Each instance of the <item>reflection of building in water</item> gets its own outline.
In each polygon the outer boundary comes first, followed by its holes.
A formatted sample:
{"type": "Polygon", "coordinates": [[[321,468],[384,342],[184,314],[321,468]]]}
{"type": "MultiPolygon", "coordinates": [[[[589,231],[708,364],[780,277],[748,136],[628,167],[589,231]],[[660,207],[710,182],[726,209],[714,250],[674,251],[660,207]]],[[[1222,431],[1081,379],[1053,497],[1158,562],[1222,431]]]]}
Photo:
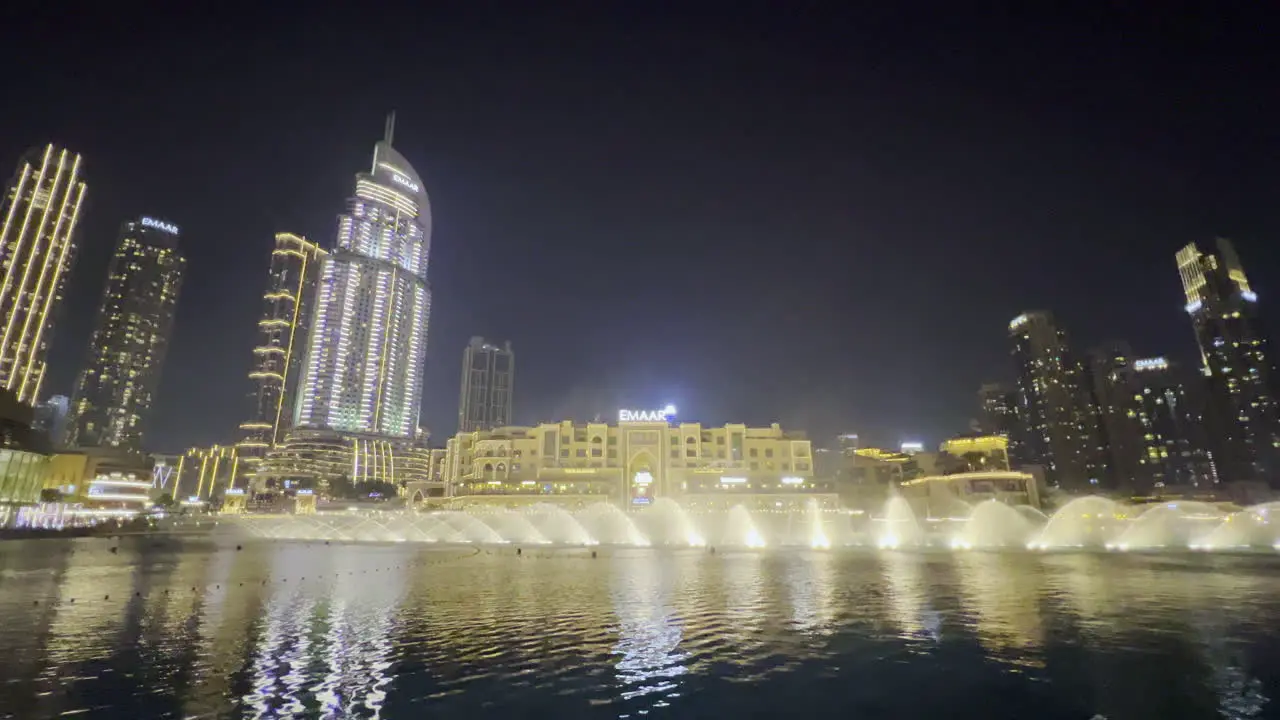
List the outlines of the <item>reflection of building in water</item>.
{"type": "Polygon", "coordinates": [[[1043,650],[1045,632],[1039,605],[1042,596],[1041,577],[1036,568],[1023,566],[1024,557],[987,553],[959,553],[952,556],[964,597],[965,612],[960,615],[971,624],[979,642],[990,657],[996,661],[1024,667],[1043,667],[1044,661],[1040,654],[1043,650]]]}
{"type": "Polygon", "coordinates": [[[629,506],[644,506],[661,497],[676,497],[688,508],[725,508],[738,504],[776,508],[779,502],[801,509],[815,494],[824,504],[835,505],[831,483],[815,481],[810,443],[803,435],[784,431],[776,424],[764,429],[736,424],[708,428],[696,423],[671,424],[655,410],[653,414],[637,413],[619,424],[562,422],[459,434],[449,440],[442,475],[454,495],[471,500],[509,504],[554,501],[584,504],[606,499],[629,506]]]}
{"type": "Polygon", "coordinates": [[[616,575],[613,584],[613,606],[619,622],[618,641],[614,648],[614,654],[620,656],[615,669],[622,687],[621,696],[625,701],[656,693],[661,700],[671,697],[678,686],[676,679],[688,672],[688,653],[677,650],[683,638],[682,622],[672,608],[674,572],[657,556],[648,556],[625,565],[625,575],[616,575]]]}
{"type": "Polygon", "coordinates": [[[941,518],[954,516],[958,508],[969,506],[988,500],[994,500],[1010,505],[1028,505],[1037,509],[1041,506],[1034,476],[1025,473],[1007,472],[969,472],[946,475],[921,477],[901,484],[901,492],[911,505],[917,517],[941,518]]]}
{"type": "Polygon", "coordinates": [[[833,556],[829,553],[816,553],[803,558],[797,557],[788,565],[785,579],[787,591],[793,611],[792,620],[794,627],[801,632],[807,633],[824,634],[831,632],[831,624],[834,618],[833,556]]]}
{"type": "Polygon", "coordinates": [[[307,588],[291,583],[269,583],[278,589],[266,604],[264,628],[250,662],[253,691],[242,701],[256,711],[258,718],[308,712],[302,700],[312,698],[320,705],[318,717],[377,717],[385,700],[392,662],[392,634],[405,584],[405,574],[392,572],[374,584],[350,572],[367,569],[368,550],[349,546],[334,547],[334,552],[319,555],[300,546],[278,545],[273,563],[274,572],[288,577],[302,569],[319,577],[336,571],[336,581],[307,588]],[[313,681],[317,672],[324,673],[319,685],[313,681]]]}
{"type": "Polygon", "coordinates": [[[927,567],[924,557],[914,553],[889,552],[880,554],[888,596],[888,611],[906,639],[922,639],[926,637],[935,642],[939,640],[940,617],[931,607],[927,581],[925,575],[927,567]]]}

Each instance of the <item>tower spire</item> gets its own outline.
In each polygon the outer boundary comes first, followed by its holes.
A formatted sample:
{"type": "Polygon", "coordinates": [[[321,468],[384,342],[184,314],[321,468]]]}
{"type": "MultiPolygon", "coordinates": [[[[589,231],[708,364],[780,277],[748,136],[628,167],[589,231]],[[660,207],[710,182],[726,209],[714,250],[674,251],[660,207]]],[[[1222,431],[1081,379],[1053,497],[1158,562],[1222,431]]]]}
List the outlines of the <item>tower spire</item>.
{"type": "Polygon", "coordinates": [[[393,144],[393,140],[395,125],[395,111],[393,110],[388,114],[385,127],[384,140],[389,145],[393,144]]]}

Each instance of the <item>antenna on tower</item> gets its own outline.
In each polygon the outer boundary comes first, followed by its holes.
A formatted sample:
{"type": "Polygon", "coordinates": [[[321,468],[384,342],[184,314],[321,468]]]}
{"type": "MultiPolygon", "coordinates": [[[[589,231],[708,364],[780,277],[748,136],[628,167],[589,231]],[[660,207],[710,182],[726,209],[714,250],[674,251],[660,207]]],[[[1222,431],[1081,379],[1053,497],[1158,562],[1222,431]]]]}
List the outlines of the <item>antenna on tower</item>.
{"type": "Polygon", "coordinates": [[[388,114],[385,127],[384,140],[389,145],[393,144],[393,140],[395,125],[395,111],[393,110],[388,114]]]}

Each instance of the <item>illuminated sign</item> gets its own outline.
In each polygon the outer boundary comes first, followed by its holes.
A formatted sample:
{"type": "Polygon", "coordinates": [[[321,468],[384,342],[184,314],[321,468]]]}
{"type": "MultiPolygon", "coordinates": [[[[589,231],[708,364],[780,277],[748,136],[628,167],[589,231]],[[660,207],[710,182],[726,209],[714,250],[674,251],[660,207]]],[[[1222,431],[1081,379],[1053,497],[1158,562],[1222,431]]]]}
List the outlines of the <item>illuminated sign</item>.
{"type": "Polygon", "coordinates": [[[299,496],[313,495],[314,491],[310,489],[299,489],[296,494],[299,496]]]}
{"type": "Polygon", "coordinates": [[[783,484],[794,485],[803,484],[805,478],[792,476],[782,477],[781,481],[783,484]]]}
{"type": "Polygon", "coordinates": [[[720,484],[744,484],[747,482],[747,478],[743,477],[726,477],[722,476],[720,479],[720,484]]]}
{"type": "Polygon", "coordinates": [[[1242,290],[1240,294],[1246,300],[1250,302],[1257,302],[1257,294],[1249,290],[1242,290]]]}
{"type": "Polygon", "coordinates": [[[179,230],[176,225],[149,217],[142,217],[141,222],[143,227],[155,229],[171,234],[178,234],[179,230]]]}
{"type": "Polygon", "coordinates": [[[1202,302],[1200,300],[1196,300],[1187,304],[1185,307],[1186,312],[1190,313],[1194,313],[1199,310],[1202,306],[1202,302]]]}
{"type": "Polygon", "coordinates": [[[923,442],[913,441],[903,441],[900,446],[900,452],[907,454],[922,452],[924,448],[923,442]]]}
{"type": "Polygon", "coordinates": [[[1162,357],[1155,357],[1157,358],[1139,359],[1134,361],[1134,369],[1138,371],[1145,371],[1163,369],[1168,369],[1168,363],[1166,359],[1162,357]]]}
{"type": "Polygon", "coordinates": [[[674,405],[668,404],[665,408],[658,410],[638,410],[620,409],[618,412],[618,420],[620,423],[631,422],[668,422],[672,416],[676,415],[677,410],[674,405]]]}
{"type": "Polygon", "coordinates": [[[1026,314],[1018,316],[1011,321],[1009,327],[1012,330],[1027,322],[1028,318],[1026,314]]]}
{"type": "Polygon", "coordinates": [[[240,488],[230,488],[225,491],[225,495],[238,496],[245,495],[245,490],[240,488]]]}
{"type": "Polygon", "coordinates": [[[636,485],[647,486],[653,482],[653,478],[651,473],[644,471],[635,473],[634,482],[636,485]]]}
{"type": "Polygon", "coordinates": [[[417,184],[405,177],[397,174],[392,174],[392,181],[396,184],[400,185],[414,192],[419,192],[420,188],[417,184]]]}

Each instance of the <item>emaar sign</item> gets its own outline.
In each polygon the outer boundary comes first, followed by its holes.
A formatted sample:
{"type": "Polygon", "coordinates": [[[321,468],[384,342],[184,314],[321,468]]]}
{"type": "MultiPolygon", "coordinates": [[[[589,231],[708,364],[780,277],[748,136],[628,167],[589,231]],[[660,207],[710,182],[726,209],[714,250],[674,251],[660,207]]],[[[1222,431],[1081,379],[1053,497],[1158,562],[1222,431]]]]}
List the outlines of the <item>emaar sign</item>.
{"type": "Polygon", "coordinates": [[[149,217],[141,217],[141,226],[158,230],[175,235],[179,233],[179,229],[176,225],[149,217]]]}
{"type": "Polygon", "coordinates": [[[640,410],[620,409],[618,412],[618,419],[619,423],[634,422],[667,422],[676,414],[677,410],[675,406],[669,404],[665,408],[657,410],[640,410]]]}
{"type": "Polygon", "coordinates": [[[392,181],[396,184],[403,186],[413,192],[419,192],[420,188],[418,184],[415,183],[403,176],[392,173],[392,181]]]}

